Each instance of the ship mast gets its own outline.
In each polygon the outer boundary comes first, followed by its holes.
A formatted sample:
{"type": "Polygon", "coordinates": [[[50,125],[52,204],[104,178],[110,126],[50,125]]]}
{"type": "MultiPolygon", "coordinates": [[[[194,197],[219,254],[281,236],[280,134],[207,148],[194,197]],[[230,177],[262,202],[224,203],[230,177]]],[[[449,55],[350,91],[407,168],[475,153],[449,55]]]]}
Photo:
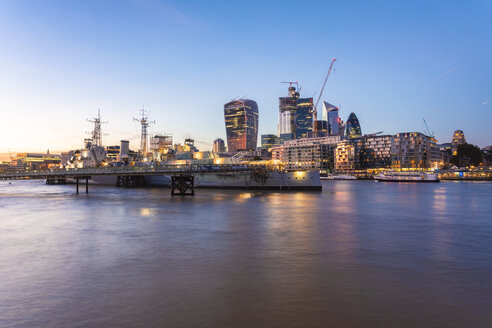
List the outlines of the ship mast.
{"type": "Polygon", "coordinates": [[[102,137],[103,133],[102,132],[101,125],[104,124],[109,123],[106,121],[104,122],[101,120],[100,109],[98,109],[98,114],[97,118],[89,119],[87,119],[87,121],[94,124],[94,128],[92,132],[91,132],[93,144],[97,146],[102,146],[102,137]]]}
{"type": "Polygon", "coordinates": [[[140,155],[143,159],[147,156],[148,150],[148,128],[150,125],[155,123],[155,121],[149,121],[148,118],[148,111],[147,113],[142,105],[142,109],[140,111],[141,117],[142,118],[138,119],[134,117],[134,121],[136,121],[140,123],[141,127],[141,138],[140,151],[140,155]]]}

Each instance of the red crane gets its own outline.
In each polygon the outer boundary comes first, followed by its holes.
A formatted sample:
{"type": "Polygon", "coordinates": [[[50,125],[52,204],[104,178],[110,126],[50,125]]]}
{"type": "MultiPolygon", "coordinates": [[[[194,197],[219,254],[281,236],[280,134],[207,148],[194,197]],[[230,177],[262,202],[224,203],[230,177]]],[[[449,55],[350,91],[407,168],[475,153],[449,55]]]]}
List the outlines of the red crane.
{"type": "Polygon", "coordinates": [[[317,107],[319,103],[321,98],[326,84],[331,71],[334,63],[336,60],[337,59],[333,58],[330,65],[329,69],[322,86],[317,100],[313,108],[313,112],[314,116],[313,123],[314,132],[317,133],[317,123],[316,125],[317,117],[317,107]]]}

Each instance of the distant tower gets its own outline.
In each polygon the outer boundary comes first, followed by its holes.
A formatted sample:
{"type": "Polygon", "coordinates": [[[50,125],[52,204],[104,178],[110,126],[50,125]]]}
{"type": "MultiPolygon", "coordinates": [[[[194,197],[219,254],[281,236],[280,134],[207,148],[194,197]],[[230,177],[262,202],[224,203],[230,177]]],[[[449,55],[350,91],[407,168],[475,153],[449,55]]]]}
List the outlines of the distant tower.
{"type": "Polygon", "coordinates": [[[98,109],[98,114],[97,118],[90,119],[92,120],[87,119],[88,122],[93,123],[94,123],[94,128],[92,132],[91,131],[93,145],[100,146],[102,146],[102,132],[101,125],[109,122],[101,122],[100,109],[98,109]]]}
{"type": "Polygon", "coordinates": [[[148,128],[150,125],[155,123],[155,121],[149,121],[148,118],[148,111],[147,113],[143,107],[142,108],[140,112],[141,116],[141,118],[140,119],[134,118],[134,121],[140,122],[141,126],[141,138],[140,151],[140,155],[144,157],[147,156],[148,150],[148,128]]]}
{"type": "Polygon", "coordinates": [[[339,135],[339,125],[340,125],[338,112],[339,108],[335,106],[324,101],[323,104],[323,116],[322,114],[323,119],[326,119],[327,123],[328,134],[331,136],[335,136],[339,135]]]}
{"type": "Polygon", "coordinates": [[[356,115],[352,112],[349,116],[345,125],[346,125],[346,137],[350,139],[353,138],[357,138],[362,136],[362,134],[360,124],[358,119],[356,115]]]}
{"type": "Polygon", "coordinates": [[[237,100],[234,100],[224,105],[224,110],[226,130],[228,150],[233,153],[243,150],[255,150],[257,146],[258,128],[258,107],[255,101],[247,99],[241,99],[237,100]]]}
{"type": "Polygon", "coordinates": [[[214,139],[213,148],[213,152],[216,153],[221,153],[225,152],[225,143],[223,139],[219,138],[218,137],[215,141],[214,139]]]}
{"type": "Polygon", "coordinates": [[[283,83],[289,83],[290,85],[288,89],[289,95],[288,97],[279,97],[279,136],[280,136],[287,140],[291,139],[307,137],[309,133],[313,130],[313,98],[301,98],[299,93],[293,85],[298,85],[298,82],[280,82],[283,83]]]}
{"type": "Polygon", "coordinates": [[[451,145],[452,153],[453,155],[457,155],[457,150],[459,145],[467,143],[466,142],[466,140],[464,134],[462,130],[456,130],[453,135],[451,145]]]}

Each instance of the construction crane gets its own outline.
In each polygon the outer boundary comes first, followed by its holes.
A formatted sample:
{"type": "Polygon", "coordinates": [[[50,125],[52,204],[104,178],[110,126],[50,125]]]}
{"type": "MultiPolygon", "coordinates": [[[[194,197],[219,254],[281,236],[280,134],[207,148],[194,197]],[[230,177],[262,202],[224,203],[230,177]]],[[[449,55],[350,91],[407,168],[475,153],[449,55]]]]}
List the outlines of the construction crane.
{"type": "Polygon", "coordinates": [[[381,131],[367,135],[364,136],[369,137],[370,137],[379,135],[383,133],[385,131],[381,131]]]}
{"type": "Polygon", "coordinates": [[[314,117],[313,120],[313,129],[316,134],[317,132],[317,123],[316,125],[317,117],[317,107],[320,101],[325,87],[329,76],[332,69],[333,65],[336,60],[337,59],[333,58],[330,65],[329,69],[322,86],[317,100],[313,108],[312,112],[314,117]]]}
{"type": "Polygon", "coordinates": [[[425,125],[426,129],[426,131],[427,135],[433,138],[435,138],[434,133],[435,132],[431,132],[427,123],[424,117],[423,120],[423,121],[425,125]]]}

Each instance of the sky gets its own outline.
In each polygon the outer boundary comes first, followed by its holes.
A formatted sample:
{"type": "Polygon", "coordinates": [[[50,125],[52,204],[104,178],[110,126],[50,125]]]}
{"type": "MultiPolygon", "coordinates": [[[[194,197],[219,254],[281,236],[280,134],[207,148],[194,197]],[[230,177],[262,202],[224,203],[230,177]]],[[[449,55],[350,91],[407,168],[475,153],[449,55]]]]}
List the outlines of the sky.
{"type": "Polygon", "coordinates": [[[318,94],[332,58],[337,59],[321,99],[341,107],[340,114],[344,121],[352,111],[358,116],[363,133],[425,132],[424,117],[439,142],[450,142],[454,130],[463,129],[468,142],[483,147],[492,143],[492,1],[254,1],[192,1],[120,0],[48,1],[0,0],[0,153],[30,151],[57,151],[80,148],[92,127],[87,120],[96,116],[99,108],[105,121],[103,142],[107,145],[118,145],[120,139],[128,139],[133,150],[139,146],[139,124],[133,120],[144,105],[154,123],[150,129],[150,133],[172,133],[175,143],[182,143],[186,137],[194,138],[199,150],[208,150],[217,137],[225,138],[223,105],[234,98],[245,97],[257,101],[259,109],[259,135],[278,132],[278,97],[287,96],[287,86],[280,81],[300,81],[302,98],[318,94]]]}

